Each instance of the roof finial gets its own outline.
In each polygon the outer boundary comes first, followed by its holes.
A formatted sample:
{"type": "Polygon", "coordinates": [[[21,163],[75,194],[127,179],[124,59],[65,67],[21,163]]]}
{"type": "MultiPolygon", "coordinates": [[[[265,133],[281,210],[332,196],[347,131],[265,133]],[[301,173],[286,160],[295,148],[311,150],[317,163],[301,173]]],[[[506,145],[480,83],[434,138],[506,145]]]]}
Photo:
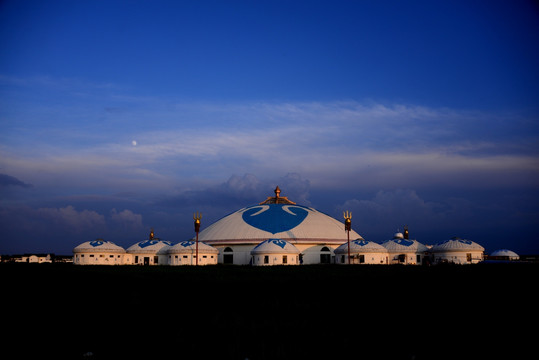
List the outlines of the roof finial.
{"type": "Polygon", "coordinates": [[[153,240],[154,238],[154,230],[152,226],[149,236],[149,240],[153,240]]]}
{"type": "Polygon", "coordinates": [[[295,205],[296,203],[291,201],[286,197],[280,197],[281,190],[280,190],[279,186],[277,186],[274,191],[275,195],[274,197],[269,197],[264,201],[260,203],[260,205],[269,204],[286,204],[295,205]]]}

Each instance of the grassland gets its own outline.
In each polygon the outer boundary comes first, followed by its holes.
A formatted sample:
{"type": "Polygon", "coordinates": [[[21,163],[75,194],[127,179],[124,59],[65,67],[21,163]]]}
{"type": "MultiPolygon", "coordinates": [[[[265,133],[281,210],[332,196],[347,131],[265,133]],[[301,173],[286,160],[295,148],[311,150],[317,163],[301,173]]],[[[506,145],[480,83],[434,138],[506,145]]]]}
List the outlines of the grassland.
{"type": "Polygon", "coordinates": [[[350,266],[249,267],[231,266],[193,267],[77,266],[62,264],[0,264],[3,309],[2,326],[7,332],[2,341],[2,354],[24,358],[121,359],[137,358],[168,359],[214,358],[219,359],[304,359],[309,358],[354,359],[407,359],[486,358],[527,353],[535,348],[532,326],[537,327],[536,295],[539,266],[532,264],[514,264],[459,266],[350,266]]]}

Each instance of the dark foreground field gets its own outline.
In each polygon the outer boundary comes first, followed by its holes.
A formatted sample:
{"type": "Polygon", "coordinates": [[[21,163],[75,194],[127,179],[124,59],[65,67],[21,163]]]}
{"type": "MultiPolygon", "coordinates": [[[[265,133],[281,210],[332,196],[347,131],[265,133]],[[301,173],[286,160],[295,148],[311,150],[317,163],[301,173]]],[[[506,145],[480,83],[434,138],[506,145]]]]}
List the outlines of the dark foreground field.
{"type": "Polygon", "coordinates": [[[530,264],[419,267],[407,266],[315,266],[258,268],[233,266],[193,267],[86,267],[61,264],[0,264],[2,310],[2,358],[93,359],[165,358],[176,359],[306,359],[310,358],[353,359],[386,359],[534,358],[537,354],[537,298],[539,266],[530,264]]]}

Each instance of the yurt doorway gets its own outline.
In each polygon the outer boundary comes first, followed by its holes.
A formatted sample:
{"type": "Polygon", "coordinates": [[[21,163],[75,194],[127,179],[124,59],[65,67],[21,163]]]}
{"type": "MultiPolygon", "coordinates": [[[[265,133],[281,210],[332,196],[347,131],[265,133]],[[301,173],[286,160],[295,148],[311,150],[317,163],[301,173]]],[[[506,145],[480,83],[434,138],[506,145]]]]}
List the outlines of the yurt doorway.
{"type": "Polygon", "coordinates": [[[320,263],[323,264],[330,264],[331,262],[331,252],[329,248],[327,247],[323,247],[320,251],[320,263]]]}
{"type": "Polygon", "coordinates": [[[233,256],[233,252],[232,248],[228,247],[227,246],[224,250],[223,260],[223,264],[232,264],[234,263],[233,256]]]}
{"type": "Polygon", "coordinates": [[[144,257],[143,262],[144,265],[149,265],[150,263],[150,257],[144,257]]]}

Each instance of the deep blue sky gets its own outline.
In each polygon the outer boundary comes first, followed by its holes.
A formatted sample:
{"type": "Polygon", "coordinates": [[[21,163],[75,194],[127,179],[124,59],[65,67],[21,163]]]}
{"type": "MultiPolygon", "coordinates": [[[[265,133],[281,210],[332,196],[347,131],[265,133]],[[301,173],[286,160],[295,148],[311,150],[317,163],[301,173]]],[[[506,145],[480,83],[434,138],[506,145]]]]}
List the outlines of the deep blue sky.
{"type": "Polygon", "coordinates": [[[340,218],[343,209],[353,211],[353,228],[369,240],[383,242],[406,223],[417,240],[430,245],[458,235],[479,242],[490,251],[505,247],[520,253],[539,253],[537,226],[539,222],[539,9],[533,1],[228,1],[5,1],[0,4],[0,226],[0,253],[51,252],[67,254],[80,242],[102,237],[126,247],[146,237],[151,226],[159,237],[176,242],[192,237],[192,212],[204,212],[203,227],[232,211],[264,200],[278,184],[288,198],[340,218]]]}

